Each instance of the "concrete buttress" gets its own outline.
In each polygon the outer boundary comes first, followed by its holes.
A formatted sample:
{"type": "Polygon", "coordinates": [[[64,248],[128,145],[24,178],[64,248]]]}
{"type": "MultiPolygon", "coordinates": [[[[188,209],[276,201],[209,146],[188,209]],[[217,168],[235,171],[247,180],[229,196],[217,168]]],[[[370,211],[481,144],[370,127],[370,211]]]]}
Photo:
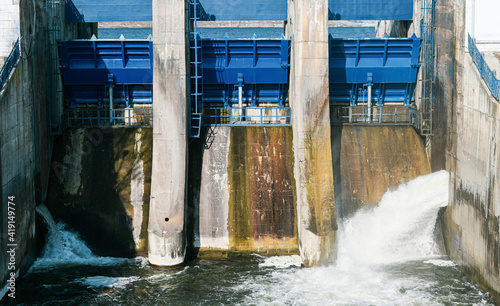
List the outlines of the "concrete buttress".
{"type": "Polygon", "coordinates": [[[186,54],[186,1],[172,0],[153,0],[154,72],[154,96],[153,163],[148,238],[149,246],[148,255],[150,263],[154,265],[169,266],[180,264],[184,261],[186,246],[184,227],[184,213],[186,198],[187,152],[187,88],[186,75],[187,71],[186,54]]]}
{"type": "Polygon", "coordinates": [[[306,266],[329,263],[334,259],[335,252],[334,248],[337,226],[335,206],[330,131],[329,102],[328,19],[328,0],[303,0],[297,1],[289,0],[288,5],[288,30],[292,40],[290,83],[290,100],[292,108],[293,143],[294,153],[294,171],[296,183],[298,220],[299,246],[302,259],[306,266]]]}

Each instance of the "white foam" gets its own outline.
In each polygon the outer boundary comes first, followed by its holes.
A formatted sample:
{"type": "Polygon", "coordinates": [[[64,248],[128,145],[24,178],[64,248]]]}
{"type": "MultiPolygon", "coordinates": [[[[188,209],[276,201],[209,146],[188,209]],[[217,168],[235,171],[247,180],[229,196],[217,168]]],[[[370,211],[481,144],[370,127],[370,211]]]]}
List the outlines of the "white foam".
{"type": "Polygon", "coordinates": [[[393,263],[432,257],[438,254],[433,237],[433,233],[438,212],[441,207],[448,206],[448,184],[449,176],[446,171],[440,171],[435,173],[419,177],[406,184],[400,185],[397,190],[387,192],[383,197],[380,203],[372,210],[361,211],[352,218],[344,222],[344,233],[339,234],[339,248],[338,265],[353,263],[360,264],[393,263]]]}
{"type": "Polygon", "coordinates": [[[92,277],[87,277],[74,280],[76,283],[80,283],[85,285],[89,287],[94,287],[115,288],[122,288],[131,283],[136,281],[141,278],[137,276],[129,277],[115,277],[97,276],[92,277]]]}
{"type": "Polygon", "coordinates": [[[56,223],[50,224],[51,217],[49,220],[49,232],[47,238],[46,244],[41,257],[37,259],[30,269],[30,272],[41,269],[48,268],[53,268],[54,266],[67,265],[83,265],[106,266],[110,266],[119,265],[130,261],[132,259],[109,257],[101,257],[95,256],[85,243],[80,238],[76,233],[66,229],[66,225],[62,223],[56,223]]]}
{"type": "Polygon", "coordinates": [[[277,256],[269,257],[264,260],[264,262],[259,263],[260,268],[261,267],[266,267],[287,268],[293,266],[300,267],[302,264],[302,260],[300,256],[298,255],[291,255],[289,256],[277,256]]]}
{"type": "Polygon", "coordinates": [[[431,259],[430,259],[423,262],[427,264],[432,264],[436,266],[440,266],[445,267],[443,266],[448,266],[453,267],[458,265],[454,262],[450,260],[431,259]]]}

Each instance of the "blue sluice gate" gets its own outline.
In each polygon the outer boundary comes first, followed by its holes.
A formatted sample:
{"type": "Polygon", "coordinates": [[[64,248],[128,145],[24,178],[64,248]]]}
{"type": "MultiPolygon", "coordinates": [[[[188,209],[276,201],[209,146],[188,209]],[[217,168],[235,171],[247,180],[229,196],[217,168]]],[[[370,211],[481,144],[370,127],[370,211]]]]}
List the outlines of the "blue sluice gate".
{"type": "Polygon", "coordinates": [[[329,39],[330,57],[329,61],[330,75],[330,101],[334,103],[348,103],[353,106],[360,102],[367,102],[367,87],[372,85],[372,100],[380,106],[387,102],[401,102],[405,105],[409,105],[413,101],[413,97],[419,64],[420,39],[414,35],[410,38],[396,38],[344,39],[329,39]]]}
{"type": "Polygon", "coordinates": [[[74,41],[62,41],[60,45],[62,77],[65,88],[65,101],[73,108],[80,104],[97,104],[99,108],[110,101],[109,87],[112,86],[113,104],[124,104],[127,108],[134,104],[150,104],[154,101],[152,95],[153,73],[153,46],[152,41],[146,40],[76,40],[74,41]]]}
{"type": "MultiPolygon", "coordinates": [[[[191,89],[198,88],[191,95],[199,108],[195,113],[202,113],[203,109],[239,107],[239,93],[241,89],[241,102],[247,107],[285,107],[288,101],[290,57],[290,39],[224,39],[220,40],[200,39],[197,35],[196,44],[196,53],[191,51],[190,66],[191,89]]],[[[153,42],[148,40],[77,40],[61,42],[61,67],[64,85],[66,104],[73,108],[83,104],[89,104],[99,108],[109,103],[112,96],[113,104],[128,108],[136,104],[153,104],[153,42]]],[[[415,36],[409,38],[334,39],[329,37],[330,101],[335,105],[354,105],[368,102],[367,89],[371,89],[371,101],[381,106],[387,103],[410,105],[413,99],[419,64],[420,39],[415,36]]]]}
{"type": "Polygon", "coordinates": [[[241,40],[226,40],[201,40],[202,59],[200,67],[201,77],[199,81],[202,87],[203,104],[222,104],[226,107],[230,107],[232,103],[239,103],[238,88],[242,87],[243,94],[242,103],[248,103],[254,107],[264,103],[274,103],[280,106],[287,102],[288,92],[288,77],[290,41],[285,39],[279,40],[261,39],[241,40]]]}

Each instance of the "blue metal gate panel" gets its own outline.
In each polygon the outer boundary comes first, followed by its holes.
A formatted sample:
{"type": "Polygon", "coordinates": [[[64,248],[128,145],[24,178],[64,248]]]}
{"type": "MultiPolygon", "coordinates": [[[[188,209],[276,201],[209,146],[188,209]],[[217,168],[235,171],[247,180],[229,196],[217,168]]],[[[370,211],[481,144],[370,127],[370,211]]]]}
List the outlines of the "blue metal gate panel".
{"type": "Polygon", "coordinates": [[[413,16],[413,0],[329,0],[329,19],[332,20],[412,20],[413,16]]]}
{"type": "Polygon", "coordinates": [[[153,76],[152,54],[153,50],[153,45],[151,41],[145,40],[79,40],[77,41],[64,41],[60,43],[62,71],[65,85],[92,85],[109,84],[108,75],[113,74],[115,84],[152,84],[153,76]]]}
{"type": "Polygon", "coordinates": [[[77,40],[75,41],[64,41],[60,43],[61,67],[65,89],[66,101],[73,106],[80,103],[92,103],[100,106],[108,100],[108,89],[110,85],[114,87],[113,94],[114,103],[123,103],[127,105],[135,103],[152,103],[153,63],[153,43],[148,40],[77,40]]]}
{"type": "Polygon", "coordinates": [[[152,0],[66,0],[66,22],[113,22],[136,21],[152,21],[152,0]]]}
{"type": "Polygon", "coordinates": [[[203,97],[203,103],[223,103],[238,102],[237,87],[242,77],[244,102],[248,102],[253,104],[260,103],[277,103],[281,104],[286,101],[287,93],[290,41],[285,39],[279,40],[202,40],[202,62],[201,66],[203,97]]]}
{"type": "Polygon", "coordinates": [[[234,0],[230,1],[210,0],[199,0],[201,7],[201,20],[271,20],[287,20],[287,0],[275,0],[271,1],[267,0],[254,0],[250,1],[246,0],[234,0]]]}
{"type": "Polygon", "coordinates": [[[361,39],[334,39],[330,37],[330,101],[335,102],[349,102],[353,104],[362,101],[366,101],[366,84],[369,82],[373,83],[373,99],[380,104],[384,102],[402,102],[409,104],[413,98],[413,93],[417,77],[418,63],[420,44],[420,39],[415,36],[408,38],[391,39],[387,38],[361,39]]]}

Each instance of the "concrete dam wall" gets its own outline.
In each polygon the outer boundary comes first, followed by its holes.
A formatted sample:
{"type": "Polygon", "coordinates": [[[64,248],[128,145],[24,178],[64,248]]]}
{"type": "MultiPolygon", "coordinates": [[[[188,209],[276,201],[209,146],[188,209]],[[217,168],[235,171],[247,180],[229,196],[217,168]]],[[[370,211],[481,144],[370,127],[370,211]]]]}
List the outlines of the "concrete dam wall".
{"type": "Polygon", "coordinates": [[[98,129],[70,129],[56,140],[51,167],[52,172],[47,205],[56,220],[62,221],[78,232],[84,240],[88,241],[95,253],[104,256],[130,257],[147,254],[147,222],[148,224],[152,163],[152,128],[116,128],[98,129]]]}
{"type": "Polygon", "coordinates": [[[341,218],[352,217],[355,212],[362,207],[376,205],[387,190],[394,189],[401,184],[419,176],[430,173],[430,165],[423,142],[413,127],[405,126],[346,126],[342,127],[332,127],[332,149],[335,179],[335,189],[336,203],[341,203],[337,209],[341,218]]]}
{"type": "MultiPolygon", "coordinates": [[[[189,163],[185,226],[188,258],[220,256],[233,252],[272,254],[299,253],[296,194],[293,163],[294,159],[292,127],[212,127],[204,130],[203,137],[189,143],[189,163]]],[[[97,254],[105,256],[130,256],[147,254],[147,231],[149,215],[150,187],[152,167],[152,130],[147,128],[110,128],[106,129],[78,129],[65,132],[55,143],[48,201],[48,206],[56,220],[62,220],[79,233],[97,254]]],[[[386,190],[431,171],[421,138],[412,127],[390,127],[346,126],[342,128],[332,127],[332,146],[335,180],[336,202],[341,204],[338,218],[352,216],[360,207],[376,205],[386,190]]]]}
{"type": "Polygon", "coordinates": [[[456,122],[454,155],[449,156],[451,179],[450,184],[451,196],[450,205],[446,211],[444,218],[446,244],[448,253],[466,275],[491,293],[496,303],[500,303],[500,207],[499,154],[498,150],[500,127],[499,121],[500,115],[498,103],[490,94],[469,54],[465,54],[463,65],[464,91],[463,99],[458,102],[455,114],[456,122]]]}
{"type": "Polygon", "coordinates": [[[230,251],[273,253],[297,252],[297,232],[295,194],[293,176],[293,145],[291,128],[271,127],[220,127],[207,130],[207,141],[202,139],[194,142],[190,145],[188,201],[188,239],[199,254],[230,251]]]}

